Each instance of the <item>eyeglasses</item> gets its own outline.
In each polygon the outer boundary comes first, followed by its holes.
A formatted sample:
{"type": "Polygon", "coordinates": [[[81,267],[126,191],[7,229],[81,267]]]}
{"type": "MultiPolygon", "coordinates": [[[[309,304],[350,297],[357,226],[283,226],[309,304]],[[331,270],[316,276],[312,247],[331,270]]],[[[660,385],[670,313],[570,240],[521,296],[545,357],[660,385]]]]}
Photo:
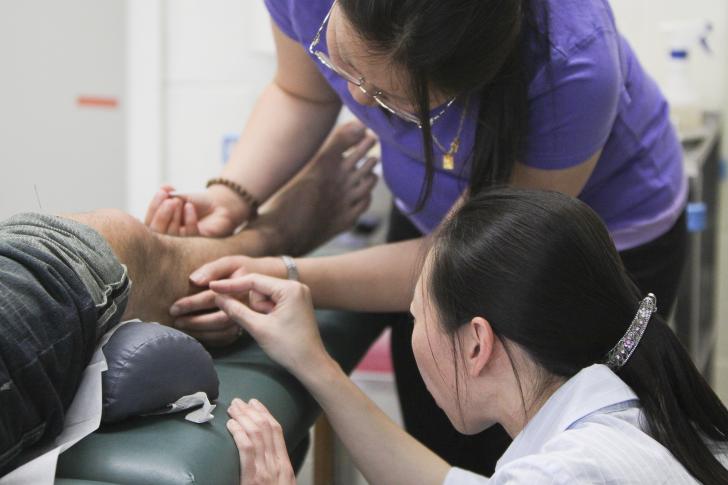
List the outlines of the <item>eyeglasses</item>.
{"type": "MultiPolygon", "coordinates": [[[[355,75],[336,65],[326,53],[317,49],[319,43],[323,32],[326,27],[337,0],[334,0],[333,4],[323,20],[309,47],[309,52],[313,55],[325,66],[334,72],[348,82],[358,87],[361,92],[375,100],[377,104],[392,114],[399,117],[404,120],[415,124],[421,128],[421,121],[418,116],[408,111],[397,107],[387,94],[366,81],[364,77],[360,75],[355,75]]],[[[456,98],[454,97],[448,101],[438,113],[429,120],[431,125],[444,114],[447,109],[452,105],[456,98]]]]}

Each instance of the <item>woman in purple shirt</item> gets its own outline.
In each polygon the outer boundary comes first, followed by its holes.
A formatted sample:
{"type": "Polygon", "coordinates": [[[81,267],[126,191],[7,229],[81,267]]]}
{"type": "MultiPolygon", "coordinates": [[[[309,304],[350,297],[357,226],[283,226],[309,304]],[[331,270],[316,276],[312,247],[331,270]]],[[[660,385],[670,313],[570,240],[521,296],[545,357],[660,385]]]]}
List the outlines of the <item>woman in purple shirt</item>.
{"type": "MultiPolygon", "coordinates": [[[[278,60],[276,77],[261,96],[229,163],[205,194],[189,196],[194,214],[210,235],[225,235],[242,223],[309,158],[333,126],[343,103],[379,138],[384,178],[395,198],[388,244],[337,257],[292,260],[233,258],[204,267],[190,277],[193,283],[203,287],[240,269],[285,277],[297,274],[310,287],[317,306],[365,311],[402,312],[408,309],[421,256],[426,252],[430,235],[459,200],[486,187],[501,184],[554,190],[581,198],[605,221],[626,266],[643,292],[656,293],[666,314],[674,301],[684,258],[686,233],[683,215],[687,195],[680,145],[669,120],[668,107],[656,84],[645,72],[625,39],[618,32],[608,0],[337,0],[265,0],[273,21],[278,60]]],[[[412,320],[406,315],[393,328],[392,347],[406,429],[450,463],[489,475],[508,438],[494,428],[474,437],[459,437],[433,401],[419,377],[410,346],[412,320]]],[[[211,306],[209,292],[179,301],[172,310],[182,328],[212,332],[225,328],[224,319],[186,315],[211,306]]],[[[152,227],[164,232],[170,225],[172,199],[153,207],[152,227]]]]}

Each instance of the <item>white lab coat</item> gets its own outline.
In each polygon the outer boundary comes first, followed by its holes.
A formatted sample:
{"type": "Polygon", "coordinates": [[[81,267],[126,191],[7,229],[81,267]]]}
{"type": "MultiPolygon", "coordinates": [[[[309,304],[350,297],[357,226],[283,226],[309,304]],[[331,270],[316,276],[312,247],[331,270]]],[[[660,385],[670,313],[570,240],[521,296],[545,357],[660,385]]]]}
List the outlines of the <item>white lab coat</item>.
{"type": "MultiPolygon", "coordinates": [[[[640,421],[642,411],[636,395],[620,378],[605,365],[592,365],[571,378],[552,395],[516,438],[498,462],[492,478],[482,477],[458,468],[452,468],[446,477],[444,485],[553,484],[693,484],[698,483],[671,454],[667,449],[648,435],[640,421]]],[[[728,449],[724,448],[718,455],[724,466],[728,464],[728,449]]]]}

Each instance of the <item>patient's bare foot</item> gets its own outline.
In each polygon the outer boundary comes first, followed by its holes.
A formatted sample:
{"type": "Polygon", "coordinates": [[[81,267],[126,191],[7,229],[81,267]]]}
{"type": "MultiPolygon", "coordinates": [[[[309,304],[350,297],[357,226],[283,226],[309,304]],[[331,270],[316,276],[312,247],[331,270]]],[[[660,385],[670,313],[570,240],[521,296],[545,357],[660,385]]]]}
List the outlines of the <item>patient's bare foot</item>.
{"type": "Polygon", "coordinates": [[[378,160],[370,157],[362,163],[356,163],[363,159],[376,142],[374,137],[365,133],[362,125],[357,122],[351,122],[336,128],[324,143],[318,152],[302,171],[261,208],[260,216],[252,226],[272,225],[282,239],[281,252],[297,255],[305,254],[327,241],[337,234],[353,227],[360,215],[367,210],[371,202],[371,192],[377,181],[377,177],[372,171],[378,160]]]}

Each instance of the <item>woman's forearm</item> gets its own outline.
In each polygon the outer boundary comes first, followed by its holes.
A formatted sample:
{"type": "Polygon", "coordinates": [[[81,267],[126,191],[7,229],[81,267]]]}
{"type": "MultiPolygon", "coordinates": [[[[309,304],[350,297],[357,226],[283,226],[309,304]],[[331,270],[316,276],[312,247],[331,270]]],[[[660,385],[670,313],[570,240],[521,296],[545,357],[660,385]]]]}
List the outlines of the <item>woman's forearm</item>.
{"type": "Polygon", "coordinates": [[[408,241],[386,244],[335,256],[296,259],[300,278],[311,290],[315,305],[320,308],[330,308],[355,311],[380,312],[407,311],[413,296],[413,291],[429,246],[429,238],[424,237],[408,241]]]}
{"type": "Polygon", "coordinates": [[[446,475],[450,469],[450,465],[409,435],[392,421],[349,379],[335,362],[329,359],[314,372],[302,372],[298,377],[318,401],[338,436],[369,483],[374,484],[395,484],[399,485],[414,484],[442,484],[446,475]]]}
{"type": "Polygon", "coordinates": [[[337,101],[326,102],[306,99],[290,93],[281,88],[276,82],[271,82],[265,89],[258,99],[251,115],[221,175],[238,183],[251,193],[261,203],[267,199],[295,174],[314,154],[332,128],[342,105],[337,101]]]}

